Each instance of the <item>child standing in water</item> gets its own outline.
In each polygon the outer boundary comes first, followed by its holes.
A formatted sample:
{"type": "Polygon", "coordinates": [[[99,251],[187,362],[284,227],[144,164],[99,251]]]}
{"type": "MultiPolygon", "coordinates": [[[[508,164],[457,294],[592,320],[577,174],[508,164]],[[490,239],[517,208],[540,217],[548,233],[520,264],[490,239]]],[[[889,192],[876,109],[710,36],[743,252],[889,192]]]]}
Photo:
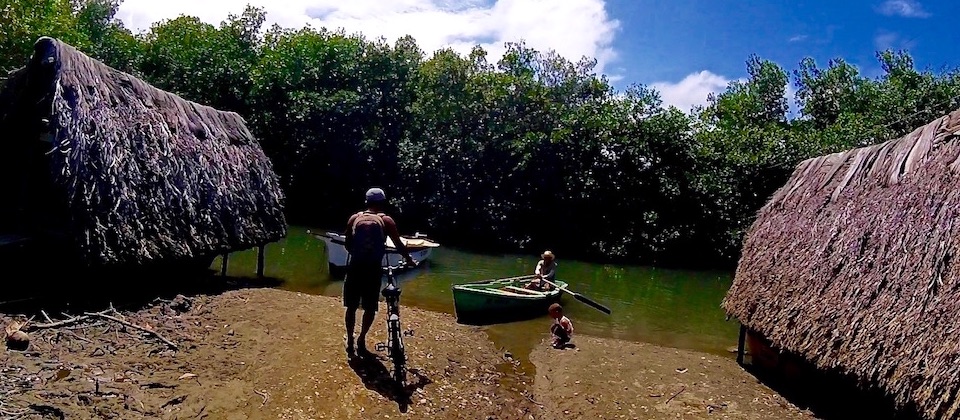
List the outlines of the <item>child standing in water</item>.
{"type": "Polygon", "coordinates": [[[571,340],[573,329],[572,321],[567,317],[563,315],[563,307],[558,303],[554,303],[549,308],[549,312],[554,321],[550,329],[553,336],[553,340],[552,343],[553,347],[560,349],[565,347],[571,340]]]}

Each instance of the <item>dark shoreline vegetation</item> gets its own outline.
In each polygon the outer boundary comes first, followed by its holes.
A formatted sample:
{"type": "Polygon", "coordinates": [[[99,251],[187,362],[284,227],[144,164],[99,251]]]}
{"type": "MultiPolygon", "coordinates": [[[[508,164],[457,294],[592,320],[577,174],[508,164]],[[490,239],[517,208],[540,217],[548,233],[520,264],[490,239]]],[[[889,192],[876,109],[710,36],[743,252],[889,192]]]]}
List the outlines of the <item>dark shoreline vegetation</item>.
{"type": "Polygon", "coordinates": [[[576,62],[511,43],[503,57],[489,57],[480,47],[465,56],[449,50],[424,53],[410,36],[391,42],[326,29],[265,27],[264,11],[252,7],[216,26],[188,16],[157,23],[146,33],[134,34],[115,19],[118,0],[12,0],[0,13],[0,69],[11,70],[25,65],[39,36],[56,37],[113,67],[187,99],[242,115],[272,161],[286,194],[288,221],[300,225],[339,227],[361,204],[362,192],[370,185],[382,185],[393,198],[402,230],[425,232],[445,243],[478,250],[537,252],[547,246],[566,258],[702,268],[731,267],[738,258],[742,236],[759,209],[803,159],[896,138],[960,106],[960,71],[956,69],[917,69],[907,51],[877,52],[881,75],[869,78],[840,58],[823,65],[806,58],[792,72],[757,56],[747,58],[748,77],[710,97],[707,105],[689,111],[664,106],[655,90],[638,84],[619,91],[594,70],[596,61],[586,58],[576,62]],[[788,86],[795,92],[797,115],[789,112],[788,86]]]}

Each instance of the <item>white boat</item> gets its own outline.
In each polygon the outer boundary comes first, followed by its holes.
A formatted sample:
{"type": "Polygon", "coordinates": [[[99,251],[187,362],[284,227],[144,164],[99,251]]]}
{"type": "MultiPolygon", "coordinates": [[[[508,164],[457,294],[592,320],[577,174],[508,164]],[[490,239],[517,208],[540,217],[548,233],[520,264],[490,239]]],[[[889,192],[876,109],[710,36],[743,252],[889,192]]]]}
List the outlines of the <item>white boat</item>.
{"type": "MultiPolygon", "coordinates": [[[[341,234],[333,232],[324,232],[322,233],[314,233],[314,236],[324,241],[326,246],[330,268],[341,270],[346,268],[349,254],[345,247],[345,236],[341,234]]],[[[419,263],[427,260],[430,256],[433,249],[439,247],[441,244],[428,239],[419,232],[413,236],[401,236],[401,240],[406,247],[412,258],[419,263]]],[[[398,265],[403,258],[397,251],[392,240],[388,237],[385,242],[387,248],[387,252],[386,256],[388,265],[398,265]]]]}

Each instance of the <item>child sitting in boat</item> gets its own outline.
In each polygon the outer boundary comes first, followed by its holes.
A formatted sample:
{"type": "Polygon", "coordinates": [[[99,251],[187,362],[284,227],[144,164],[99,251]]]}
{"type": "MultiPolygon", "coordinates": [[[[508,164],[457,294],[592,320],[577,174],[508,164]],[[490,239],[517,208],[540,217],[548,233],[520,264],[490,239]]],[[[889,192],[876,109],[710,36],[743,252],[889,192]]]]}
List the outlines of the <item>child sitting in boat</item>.
{"type": "Polygon", "coordinates": [[[550,315],[554,320],[550,330],[553,337],[552,344],[554,348],[560,349],[565,348],[566,344],[570,342],[573,331],[572,321],[567,317],[563,315],[563,307],[558,303],[553,303],[549,308],[550,315]]]}
{"type": "Polygon", "coordinates": [[[542,280],[553,282],[555,277],[557,264],[553,253],[549,249],[541,255],[541,259],[538,263],[535,269],[535,278],[526,285],[527,289],[546,291],[548,290],[552,290],[553,287],[542,280]]]}

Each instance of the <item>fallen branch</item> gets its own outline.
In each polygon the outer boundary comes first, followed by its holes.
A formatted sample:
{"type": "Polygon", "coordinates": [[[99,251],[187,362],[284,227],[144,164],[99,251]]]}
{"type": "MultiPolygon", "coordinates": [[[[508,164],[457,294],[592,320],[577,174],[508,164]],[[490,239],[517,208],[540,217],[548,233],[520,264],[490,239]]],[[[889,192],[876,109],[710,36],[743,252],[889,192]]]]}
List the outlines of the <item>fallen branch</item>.
{"type": "Polygon", "coordinates": [[[66,320],[44,324],[36,324],[32,325],[30,329],[33,330],[55,328],[59,327],[73,324],[84,320],[90,318],[87,316],[78,316],[66,320]]]}
{"type": "Polygon", "coordinates": [[[102,313],[85,313],[85,316],[92,317],[98,317],[116,322],[128,327],[133,328],[153,336],[161,341],[176,351],[178,351],[178,346],[174,343],[167,339],[157,332],[153,330],[136,325],[131,323],[109,315],[107,315],[101,312],[102,313]]]}
{"type": "Polygon", "coordinates": [[[680,390],[673,394],[664,404],[666,404],[668,403],[685,390],[685,386],[683,386],[680,390]]]}
{"type": "MultiPolygon", "coordinates": [[[[28,330],[34,330],[56,328],[77,323],[88,319],[92,316],[100,316],[111,310],[109,309],[94,314],[88,313],[87,314],[69,318],[63,321],[51,322],[44,324],[33,324],[29,326],[28,330]]],[[[42,312],[45,318],[50,319],[46,314],[42,312]]],[[[69,317],[69,315],[64,314],[64,315],[69,317]]]]}

